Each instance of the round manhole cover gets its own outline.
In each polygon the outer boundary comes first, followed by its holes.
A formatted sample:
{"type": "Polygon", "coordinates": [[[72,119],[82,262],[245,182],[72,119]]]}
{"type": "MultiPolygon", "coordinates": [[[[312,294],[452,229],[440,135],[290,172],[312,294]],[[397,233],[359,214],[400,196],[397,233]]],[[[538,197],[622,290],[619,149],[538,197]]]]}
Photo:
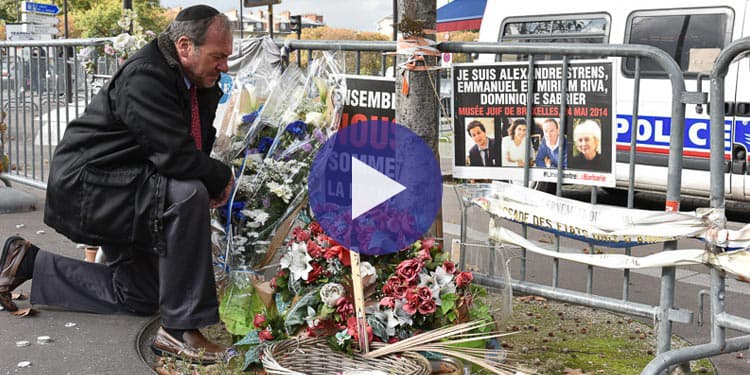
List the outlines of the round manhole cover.
{"type": "Polygon", "coordinates": [[[158,358],[151,349],[150,345],[160,325],[160,317],[156,316],[144,325],[138,334],[136,341],[136,350],[140,359],[149,369],[152,373],[158,373],[154,370],[156,367],[158,362],[158,358]]]}

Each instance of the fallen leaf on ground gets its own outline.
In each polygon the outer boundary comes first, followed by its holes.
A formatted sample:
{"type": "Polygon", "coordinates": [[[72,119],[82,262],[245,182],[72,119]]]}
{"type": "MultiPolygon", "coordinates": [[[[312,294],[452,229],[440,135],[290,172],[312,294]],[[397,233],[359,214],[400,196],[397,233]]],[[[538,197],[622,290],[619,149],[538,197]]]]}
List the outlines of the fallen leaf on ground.
{"type": "Polygon", "coordinates": [[[12,299],[15,300],[26,300],[27,298],[27,296],[26,295],[22,293],[12,292],[11,295],[12,299]]]}
{"type": "Polygon", "coordinates": [[[519,300],[522,302],[536,301],[541,302],[545,302],[547,301],[546,298],[538,296],[529,295],[527,296],[519,297],[519,300]]]}
{"type": "Polygon", "coordinates": [[[19,317],[30,317],[35,315],[37,311],[32,308],[28,307],[30,308],[26,308],[20,309],[14,312],[12,312],[13,315],[19,317]]]}

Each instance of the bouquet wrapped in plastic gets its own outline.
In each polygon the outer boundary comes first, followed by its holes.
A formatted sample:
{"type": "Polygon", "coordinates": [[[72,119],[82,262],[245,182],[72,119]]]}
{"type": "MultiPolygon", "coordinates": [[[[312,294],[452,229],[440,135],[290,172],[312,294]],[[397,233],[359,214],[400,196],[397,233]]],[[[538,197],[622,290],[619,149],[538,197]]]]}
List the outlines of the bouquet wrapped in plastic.
{"type": "Polygon", "coordinates": [[[217,129],[217,137],[213,151],[213,156],[227,163],[231,162],[247,145],[246,138],[250,127],[266,102],[272,91],[279,82],[282,71],[280,51],[269,37],[245,40],[249,45],[248,50],[238,63],[242,66],[232,78],[231,94],[225,103],[221,103],[217,111],[217,119],[214,125],[217,129]]]}
{"type": "Polygon", "coordinates": [[[222,230],[214,238],[214,249],[220,249],[216,255],[217,265],[225,270],[236,269],[260,269],[272,260],[275,250],[280,247],[295,217],[306,201],[308,173],[316,152],[338,127],[346,88],[337,66],[330,54],[324,54],[309,65],[307,73],[292,65],[272,81],[267,80],[261,84],[252,74],[238,75],[237,84],[246,94],[249,105],[240,96],[238,109],[244,112],[230,137],[221,144],[216,153],[235,170],[236,184],[227,207],[217,210],[214,219],[222,230]]]}

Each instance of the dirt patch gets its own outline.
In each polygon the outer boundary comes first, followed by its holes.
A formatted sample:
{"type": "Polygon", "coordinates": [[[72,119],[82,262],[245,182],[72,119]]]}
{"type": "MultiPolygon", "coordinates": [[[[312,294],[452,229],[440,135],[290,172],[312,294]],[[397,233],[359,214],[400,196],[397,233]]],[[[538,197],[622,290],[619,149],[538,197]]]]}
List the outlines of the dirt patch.
{"type": "MultiPolygon", "coordinates": [[[[629,317],[617,315],[607,311],[552,301],[539,297],[514,297],[513,312],[510,319],[500,320],[500,329],[514,334],[504,337],[500,345],[508,351],[508,361],[522,368],[534,369],[540,374],[640,374],[642,370],[655,356],[656,333],[652,327],[629,317]],[[580,368],[580,372],[570,371],[580,368]]],[[[714,368],[708,360],[690,362],[690,370],[682,374],[715,374],[714,368]]],[[[683,347],[690,344],[677,337],[673,337],[673,347],[683,347]]]]}

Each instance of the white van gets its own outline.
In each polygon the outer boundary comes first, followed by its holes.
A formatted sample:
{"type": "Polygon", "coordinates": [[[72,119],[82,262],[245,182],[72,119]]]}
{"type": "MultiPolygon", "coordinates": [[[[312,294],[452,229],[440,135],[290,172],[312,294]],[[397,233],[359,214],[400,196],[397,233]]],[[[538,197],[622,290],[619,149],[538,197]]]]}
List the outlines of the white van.
{"type": "MultiPolygon", "coordinates": [[[[684,72],[687,91],[697,91],[697,71],[707,72],[701,90],[708,93],[711,62],[700,64],[700,59],[715,58],[719,50],[733,41],[750,35],[750,1],[667,0],[599,1],[570,0],[566,1],[538,0],[531,3],[496,0],[488,0],[480,30],[480,42],[504,42],[645,44],[657,47],[673,56],[684,72]]],[[[670,81],[654,62],[642,59],[637,143],[636,190],[666,191],[671,105],[670,81]]],[[[726,199],[750,201],[750,174],[748,151],[750,144],[750,66],[746,58],[732,64],[726,79],[725,107],[727,111],[725,135],[726,183],[726,199]]],[[[688,103],[686,110],[682,194],[707,197],[710,191],[709,160],[709,115],[706,107],[688,103]]],[[[627,187],[632,111],[634,59],[616,59],[614,64],[616,94],[614,101],[617,155],[616,176],[618,187],[627,187]]],[[[524,60],[523,56],[497,55],[480,55],[477,63],[524,60]]]]}

